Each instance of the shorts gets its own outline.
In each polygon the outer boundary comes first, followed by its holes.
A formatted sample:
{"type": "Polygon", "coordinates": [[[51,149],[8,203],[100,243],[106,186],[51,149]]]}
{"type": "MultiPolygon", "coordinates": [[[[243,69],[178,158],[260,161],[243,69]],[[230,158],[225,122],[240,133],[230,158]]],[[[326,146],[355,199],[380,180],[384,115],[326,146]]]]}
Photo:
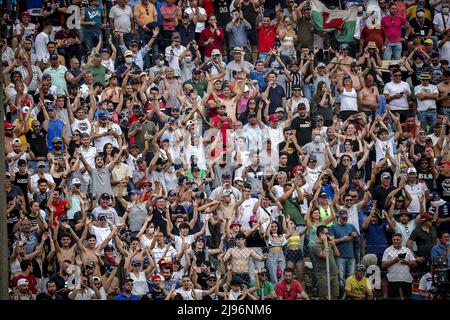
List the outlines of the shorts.
{"type": "Polygon", "coordinates": [[[242,273],[233,272],[232,275],[232,281],[237,281],[241,284],[245,284],[248,288],[250,285],[250,277],[248,272],[242,273]]]}
{"type": "Polygon", "coordinates": [[[286,262],[301,263],[303,263],[303,254],[301,249],[293,250],[286,249],[286,262]]]}
{"type": "Polygon", "coordinates": [[[258,44],[258,38],[257,31],[253,29],[247,31],[247,37],[249,41],[251,46],[257,46],[258,44]]]}

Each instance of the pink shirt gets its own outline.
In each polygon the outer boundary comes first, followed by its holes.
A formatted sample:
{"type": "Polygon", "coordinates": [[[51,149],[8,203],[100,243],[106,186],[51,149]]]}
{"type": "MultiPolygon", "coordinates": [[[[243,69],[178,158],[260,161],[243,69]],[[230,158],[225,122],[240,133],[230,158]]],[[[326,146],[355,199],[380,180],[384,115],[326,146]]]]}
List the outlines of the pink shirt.
{"type": "Polygon", "coordinates": [[[384,28],[385,34],[387,38],[389,43],[396,43],[400,42],[401,36],[401,30],[402,26],[407,24],[407,21],[403,18],[397,15],[393,18],[390,17],[392,16],[386,16],[382,18],[381,23],[382,27],[384,28]]]}
{"type": "MultiPolygon", "coordinates": [[[[164,6],[160,9],[161,15],[164,13],[167,14],[171,15],[175,13],[176,12],[178,7],[175,5],[170,6],[170,8],[168,5],[164,6]]],[[[175,23],[176,22],[163,19],[163,30],[174,31],[175,29],[175,23]]]]}

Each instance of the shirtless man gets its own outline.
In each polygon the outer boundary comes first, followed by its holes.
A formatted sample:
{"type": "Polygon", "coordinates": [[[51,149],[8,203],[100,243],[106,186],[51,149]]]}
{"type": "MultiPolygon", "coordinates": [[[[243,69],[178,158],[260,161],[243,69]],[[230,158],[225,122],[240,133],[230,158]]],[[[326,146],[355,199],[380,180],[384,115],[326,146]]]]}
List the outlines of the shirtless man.
{"type": "Polygon", "coordinates": [[[450,91],[450,70],[444,70],[442,80],[437,86],[439,94],[439,95],[436,101],[442,105],[442,111],[443,109],[445,115],[450,118],[450,95],[449,97],[450,91]]]}
{"type": "Polygon", "coordinates": [[[372,74],[367,74],[364,78],[364,86],[358,93],[358,100],[359,106],[361,111],[365,112],[367,116],[372,115],[379,105],[379,92],[377,86],[374,85],[374,78],[372,74]]]}
{"type": "MultiPolygon", "coordinates": [[[[101,275],[100,268],[100,264],[103,264],[103,262],[100,258],[100,254],[110,241],[115,235],[118,230],[124,225],[126,220],[128,216],[128,212],[127,210],[119,223],[114,226],[110,224],[112,230],[104,241],[98,246],[96,246],[97,240],[96,236],[94,234],[90,234],[87,238],[87,247],[81,246],[81,251],[83,262],[85,265],[89,262],[95,262],[95,270],[94,275],[100,277],[101,275]]],[[[87,231],[91,229],[92,219],[87,219],[84,231],[82,236],[80,240],[81,242],[86,237],[87,231]]]]}
{"type": "Polygon", "coordinates": [[[245,237],[244,233],[240,232],[236,236],[237,246],[228,250],[224,256],[223,261],[225,262],[231,259],[233,276],[239,278],[243,280],[245,284],[250,285],[249,269],[249,265],[250,257],[258,261],[264,261],[268,258],[265,256],[260,256],[250,249],[245,246],[245,237]]]}
{"type": "Polygon", "coordinates": [[[356,61],[353,61],[350,66],[350,70],[351,70],[349,74],[352,80],[353,85],[354,89],[358,92],[362,89],[363,85],[363,81],[361,72],[361,68],[356,61]]]}
{"type": "Polygon", "coordinates": [[[68,223],[68,219],[67,216],[63,216],[59,223],[56,219],[56,228],[51,223],[50,226],[52,228],[53,240],[57,256],[57,260],[61,269],[63,266],[63,261],[71,261],[72,264],[75,264],[76,250],[82,247],[82,243],[78,237],[68,223]],[[61,246],[58,242],[58,228],[65,230],[62,235],[60,240],[61,246]],[[76,243],[72,243],[72,239],[74,239],[76,243]]]}
{"type": "Polygon", "coordinates": [[[332,70],[336,68],[337,69],[335,75],[334,80],[340,79],[343,75],[352,73],[351,72],[351,63],[353,62],[353,58],[349,56],[348,55],[348,45],[344,43],[340,45],[340,46],[338,55],[334,58],[331,61],[327,68],[328,73],[331,73],[331,69],[332,70]]]}

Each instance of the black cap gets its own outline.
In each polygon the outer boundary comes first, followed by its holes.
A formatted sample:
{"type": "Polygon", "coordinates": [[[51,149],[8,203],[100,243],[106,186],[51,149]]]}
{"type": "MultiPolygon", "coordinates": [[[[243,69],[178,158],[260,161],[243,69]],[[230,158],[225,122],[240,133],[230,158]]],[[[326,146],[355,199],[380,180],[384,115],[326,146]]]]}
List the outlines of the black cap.
{"type": "Polygon", "coordinates": [[[110,195],[107,193],[102,193],[100,196],[100,198],[105,199],[105,198],[110,199],[110,195]]]}
{"type": "Polygon", "coordinates": [[[247,116],[248,117],[256,117],[257,114],[254,112],[249,112],[247,116]]]}
{"type": "Polygon", "coordinates": [[[229,177],[231,177],[231,173],[229,172],[225,172],[223,173],[222,174],[222,178],[229,177]]]}

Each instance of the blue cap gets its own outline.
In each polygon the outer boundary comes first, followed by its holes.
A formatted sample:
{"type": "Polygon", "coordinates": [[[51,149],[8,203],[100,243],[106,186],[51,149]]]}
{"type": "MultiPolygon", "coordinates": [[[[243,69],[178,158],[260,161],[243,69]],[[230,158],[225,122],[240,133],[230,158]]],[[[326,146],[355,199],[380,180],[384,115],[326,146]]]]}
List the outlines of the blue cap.
{"type": "Polygon", "coordinates": [[[314,155],[310,155],[309,159],[310,163],[312,161],[317,161],[317,157],[314,155]]]}
{"type": "Polygon", "coordinates": [[[100,111],[98,114],[98,118],[100,119],[102,118],[104,119],[108,119],[109,117],[109,112],[107,111],[102,111],[104,110],[100,111]]]}
{"type": "Polygon", "coordinates": [[[50,103],[47,107],[47,110],[56,110],[56,109],[55,105],[51,104],[50,103]]]}
{"type": "Polygon", "coordinates": [[[132,190],[128,193],[133,194],[140,195],[141,193],[139,190],[135,189],[132,190]]]}

